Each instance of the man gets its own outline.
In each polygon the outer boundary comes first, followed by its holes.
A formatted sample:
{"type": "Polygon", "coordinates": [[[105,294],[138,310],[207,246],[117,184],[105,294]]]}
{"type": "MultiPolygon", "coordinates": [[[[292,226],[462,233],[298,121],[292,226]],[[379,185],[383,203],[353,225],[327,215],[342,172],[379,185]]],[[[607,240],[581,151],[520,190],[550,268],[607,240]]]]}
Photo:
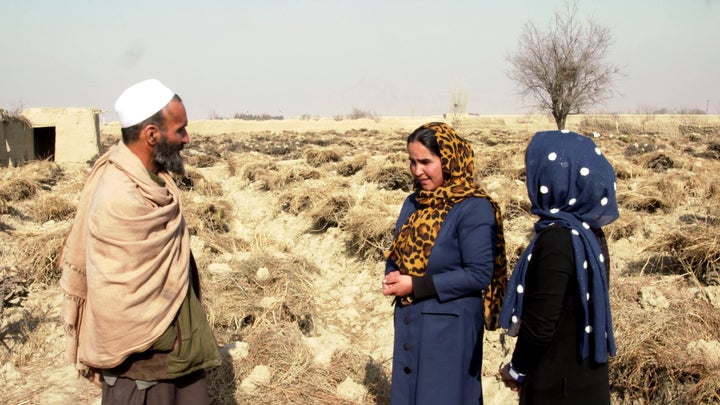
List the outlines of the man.
{"type": "Polygon", "coordinates": [[[96,161],[81,196],[74,224],[65,242],[60,261],[62,272],[60,284],[65,294],[61,316],[68,336],[67,355],[80,373],[102,385],[102,404],[207,404],[209,400],[204,369],[221,364],[217,345],[199,299],[199,283],[196,266],[190,250],[190,235],[181,211],[178,189],[168,171],[182,173],[184,169],[180,151],[189,140],[186,128],[188,121],[184,105],[177,95],[157,80],[149,79],[131,86],[120,95],[114,104],[122,130],[122,140],[96,161]]]}

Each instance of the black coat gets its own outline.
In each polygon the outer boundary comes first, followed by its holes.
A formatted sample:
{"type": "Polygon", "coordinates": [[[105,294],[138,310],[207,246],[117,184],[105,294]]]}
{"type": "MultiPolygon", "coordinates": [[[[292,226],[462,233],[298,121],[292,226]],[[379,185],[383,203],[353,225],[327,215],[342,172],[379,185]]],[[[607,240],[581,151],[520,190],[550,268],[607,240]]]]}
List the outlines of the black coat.
{"type": "MultiPolygon", "coordinates": [[[[582,317],[575,262],[570,231],[563,227],[551,226],[541,233],[534,247],[525,285],[525,301],[521,326],[512,360],[513,367],[518,371],[527,375],[521,391],[520,404],[610,404],[608,365],[581,360],[579,351],[582,317]]],[[[608,258],[604,238],[600,232],[599,241],[608,258]]]]}

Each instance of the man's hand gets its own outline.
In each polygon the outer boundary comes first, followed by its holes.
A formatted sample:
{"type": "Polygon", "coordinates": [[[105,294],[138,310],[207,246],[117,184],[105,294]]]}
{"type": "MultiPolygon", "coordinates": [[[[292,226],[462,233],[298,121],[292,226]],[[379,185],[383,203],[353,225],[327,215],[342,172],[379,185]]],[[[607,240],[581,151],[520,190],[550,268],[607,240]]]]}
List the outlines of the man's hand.
{"type": "Polygon", "coordinates": [[[95,369],[91,369],[90,373],[87,377],[89,381],[90,381],[95,385],[99,387],[102,387],[102,375],[99,371],[95,369]]]}

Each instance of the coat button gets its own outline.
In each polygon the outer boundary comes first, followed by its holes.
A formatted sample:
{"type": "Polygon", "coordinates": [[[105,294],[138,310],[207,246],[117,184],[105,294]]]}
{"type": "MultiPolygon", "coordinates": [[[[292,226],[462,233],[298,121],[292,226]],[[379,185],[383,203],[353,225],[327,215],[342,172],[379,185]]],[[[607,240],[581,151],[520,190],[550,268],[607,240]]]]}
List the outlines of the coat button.
{"type": "Polygon", "coordinates": [[[404,317],[403,322],[405,325],[409,324],[409,321],[408,317],[404,317]]]}
{"type": "Polygon", "coordinates": [[[408,367],[406,367],[402,370],[406,373],[404,374],[409,374],[411,373],[411,369],[408,367]]]}
{"type": "Polygon", "coordinates": [[[410,345],[408,343],[404,343],[403,345],[403,349],[407,351],[408,350],[410,349],[410,345]]]}

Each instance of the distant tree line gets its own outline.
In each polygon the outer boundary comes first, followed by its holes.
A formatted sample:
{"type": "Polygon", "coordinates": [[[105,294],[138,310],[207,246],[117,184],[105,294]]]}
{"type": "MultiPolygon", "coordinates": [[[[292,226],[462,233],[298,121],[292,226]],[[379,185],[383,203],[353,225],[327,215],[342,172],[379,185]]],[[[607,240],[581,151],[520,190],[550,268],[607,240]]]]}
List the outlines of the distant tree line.
{"type": "MultiPolygon", "coordinates": [[[[285,118],[281,115],[260,114],[240,113],[235,113],[232,118],[237,119],[257,121],[276,120],[282,120],[285,118]]],[[[211,120],[221,120],[228,118],[221,116],[215,112],[211,112],[208,117],[211,120]]]]}
{"type": "Polygon", "coordinates": [[[236,113],[233,117],[234,119],[251,120],[257,121],[274,120],[282,120],[285,118],[281,115],[274,116],[269,114],[258,114],[240,113],[236,113]]]}
{"type": "Polygon", "coordinates": [[[707,115],[709,111],[699,108],[688,108],[684,107],[678,108],[660,108],[646,107],[642,107],[637,110],[637,114],[660,115],[707,115]]]}

